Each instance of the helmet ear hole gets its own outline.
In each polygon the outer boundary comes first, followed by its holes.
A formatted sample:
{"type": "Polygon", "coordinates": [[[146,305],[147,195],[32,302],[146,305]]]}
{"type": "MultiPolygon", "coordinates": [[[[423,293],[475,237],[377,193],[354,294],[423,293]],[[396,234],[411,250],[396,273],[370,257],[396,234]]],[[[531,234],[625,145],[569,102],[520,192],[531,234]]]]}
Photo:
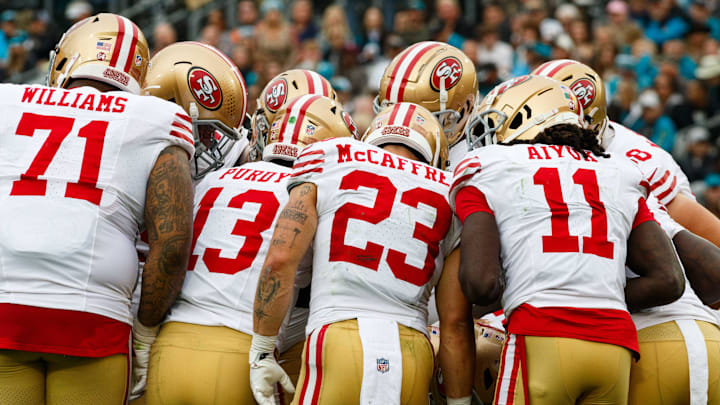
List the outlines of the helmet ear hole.
{"type": "Polygon", "coordinates": [[[67,61],[67,58],[63,58],[57,65],[55,70],[58,71],[62,71],[62,70],[64,66],[67,61]]]}
{"type": "Polygon", "coordinates": [[[509,126],[510,129],[517,129],[522,125],[523,121],[523,117],[521,113],[517,113],[519,114],[516,114],[509,126]]]}

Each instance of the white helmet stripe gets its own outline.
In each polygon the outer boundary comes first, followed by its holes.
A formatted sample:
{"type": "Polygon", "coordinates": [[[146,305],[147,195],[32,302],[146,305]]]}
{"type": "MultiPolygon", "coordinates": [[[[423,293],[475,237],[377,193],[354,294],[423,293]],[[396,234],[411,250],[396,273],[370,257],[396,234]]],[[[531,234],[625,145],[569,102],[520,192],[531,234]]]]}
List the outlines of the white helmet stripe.
{"type": "Polygon", "coordinates": [[[409,74],[413,67],[411,65],[417,55],[421,52],[430,47],[434,47],[438,44],[434,42],[422,42],[411,47],[401,62],[396,75],[392,79],[389,101],[393,103],[404,101],[398,99],[402,82],[406,75],[409,74]]]}

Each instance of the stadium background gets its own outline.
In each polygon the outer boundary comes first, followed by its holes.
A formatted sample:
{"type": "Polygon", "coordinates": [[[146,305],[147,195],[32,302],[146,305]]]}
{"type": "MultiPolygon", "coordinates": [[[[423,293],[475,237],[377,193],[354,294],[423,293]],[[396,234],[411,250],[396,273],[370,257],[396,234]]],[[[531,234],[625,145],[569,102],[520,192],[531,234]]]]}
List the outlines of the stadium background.
{"type": "Polygon", "coordinates": [[[49,51],[72,23],[97,12],[110,11],[132,18],[143,30],[154,52],[175,41],[196,40],[211,44],[226,53],[239,67],[249,87],[250,111],[254,111],[255,98],[271,77],[291,67],[311,69],[330,79],[341,100],[363,131],[373,117],[372,104],[382,73],[391,59],[408,45],[423,40],[445,41],[463,50],[477,65],[481,96],[505,79],[526,73],[549,59],[574,58],[592,66],[605,80],[611,118],[644,135],[672,154],[685,171],[700,202],[720,217],[720,163],[716,157],[720,146],[720,0],[651,0],[609,1],[510,0],[496,1],[472,0],[146,0],[0,0],[0,82],[43,83],[49,51]]]}

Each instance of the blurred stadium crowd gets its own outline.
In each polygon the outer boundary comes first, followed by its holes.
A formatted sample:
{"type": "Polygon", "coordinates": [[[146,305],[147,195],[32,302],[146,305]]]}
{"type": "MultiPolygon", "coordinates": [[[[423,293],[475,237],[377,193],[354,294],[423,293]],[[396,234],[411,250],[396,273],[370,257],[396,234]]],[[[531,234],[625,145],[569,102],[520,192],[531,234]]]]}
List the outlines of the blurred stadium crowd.
{"type": "MultiPolygon", "coordinates": [[[[444,41],[463,50],[477,64],[481,96],[502,81],[528,72],[549,59],[572,58],[588,64],[603,76],[607,88],[609,117],[644,135],[673,154],[689,178],[698,199],[720,217],[720,162],[717,158],[720,141],[720,0],[616,0],[608,1],[508,0],[499,1],[417,0],[371,0],[366,2],[321,0],[243,0],[225,3],[233,6],[232,13],[227,13],[228,7],[209,8],[196,35],[184,25],[165,22],[156,14],[150,27],[143,27],[154,52],[178,40],[199,40],[221,49],[238,65],[249,87],[250,111],[254,111],[254,100],[270,78],[291,67],[312,69],[329,79],[346,107],[363,131],[373,117],[372,103],[383,71],[393,57],[412,43],[424,40],[444,41]]],[[[62,15],[51,19],[46,9],[8,8],[0,13],[0,81],[42,81],[49,52],[69,24],[109,7],[109,0],[53,2],[62,15]],[[39,72],[30,77],[28,71],[39,72]]],[[[193,9],[206,5],[210,0],[186,0],[176,6],[193,9]]]]}

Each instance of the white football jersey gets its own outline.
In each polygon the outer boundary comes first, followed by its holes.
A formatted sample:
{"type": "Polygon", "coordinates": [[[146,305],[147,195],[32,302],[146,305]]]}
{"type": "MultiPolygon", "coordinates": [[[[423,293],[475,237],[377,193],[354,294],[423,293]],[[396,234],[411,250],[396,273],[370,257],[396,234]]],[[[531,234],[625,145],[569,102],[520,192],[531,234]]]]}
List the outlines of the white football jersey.
{"type": "Polygon", "coordinates": [[[257,284],[273,233],[275,221],[288,199],[286,184],[291,169],[268,162],[255,162],[236,167],[210,172],[195,188],[194,216],[194,231],[188,270],[181,292],[165,320],[212,326],[225,326],[250,335],[253,330],[253,308],[257,284]]]}
{"type": "Polygon", "coordinates": [[[641,172],[631,163],[624,159],[584,157],[570,147],[553,145],[519,145],[511,146],[491,145],[470,152],[455,170],[450,199],[454,207],[457,192],[466,186],[474,187],[485,195],[489,207],[494,213],[500,235],[502,265],[505,271],[506,286],[502,300],[507,317],[518,306],[525,303],[538,307],[558,307],[597,308],[627,310],[624,297],[626,245],[640,202],[645,192],[641,172]]]}
{"type": "Polygon", "coordinates": [[[611,122],[606,132],[610,133],[611,140],[606,151],[614,157],[624,157],[636,163],[650,187],[651,193],[664,205],[669,204],[679,192],[694,200],[696,200],[690,188],[689,182],[686,176],[670,154],[646,138],[615,122],[611,122]]]}
{"type": "MultiPolygon", "coordinates": [[[[718,324],[718,320],[716,316],[716,312],[703,304],[692,288],[689,279],[685,278],[685,290],[682,296],[678,300],[666,305],[645,309],[632,314],[632,318],[638,330],[656,325],[662,323],[677,320],[698,320],[718,324]]],[[[647,201],[647,204],[657,222],[660,224],[664,231],[671,240],[676,234],[684,229],[681,225],[677,224],[669,215],[664,207],[654,196],[650,196],[647,201]]],[[[627,273],[628,278],[639,277],[628,268],[627,273]]]]}
{"type": "Polygon", "coordinates": [[[143,224],[147,179],[161,151],[172,145],[179,146],[192,156],[194,150],[190,119],[178,105],[152,97],[137,96],[126,92],[102,92],[90,87],[68,90],[44,87],[0,84],[0,258],[0,302],[90,312],[131,324],[130,298],[138,276],[138,262],[134,244],[138,230],[143,224]]]}
{"type": "Polygon", "coordinates": [[[314,144],[304,149],[296,161],[288,185],[289,189],[305,182],[316,184],[317,190],[318,227],[315,235],[310,310],[307,333],[326,324],[360,317],[389,319],[427,334],[427,303],[430,292],[440,276],[445,258],[458,243],[458,221],[453,215],[447,200],[450,173],[386,152],[379,148],[347,138],[336,138],[314,144]]]}

